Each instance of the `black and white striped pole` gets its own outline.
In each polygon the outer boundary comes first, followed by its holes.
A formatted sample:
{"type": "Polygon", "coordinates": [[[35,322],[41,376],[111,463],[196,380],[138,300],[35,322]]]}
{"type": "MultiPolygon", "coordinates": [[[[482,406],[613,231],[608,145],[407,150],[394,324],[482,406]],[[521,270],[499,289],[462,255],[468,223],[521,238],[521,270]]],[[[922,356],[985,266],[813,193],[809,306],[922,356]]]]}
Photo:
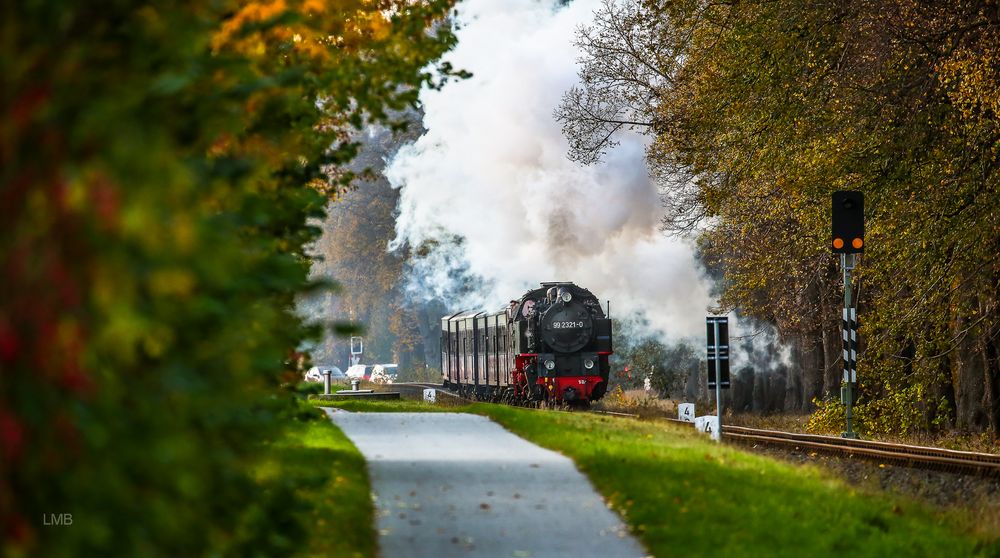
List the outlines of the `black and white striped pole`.
{"type": "Polygon", "coordinates": [[[857,377],[857,351],[858,341],[857,328],[858,324],[856,308],[852,300],[852,273],[855,267],[857,255],[864,251],[864,200],[862,192],[850,191],[839,191],[832,194],[832,249],[834,253],[840,254],[844,285],[844,306],[842,315],[843,365],[842,401],[846,408],[846,430],[841,436],[845,438],[858,438],[853,429],[853,407],[857,377]]]}
{"type": "Polygon", "coordinates": [[[841,260],[844,276],[844,307],[842,317],[843,356],[843,367],[842,400],[846,408],[846,431],[842,433],[842,437],[856,439],[857,435],[853,429],[853,409],[854,391],[857,381],[857,328],[858,324],[856,309],[852,304],[852,273],[856,259],[855,254],[841,254],[841,260]]]}

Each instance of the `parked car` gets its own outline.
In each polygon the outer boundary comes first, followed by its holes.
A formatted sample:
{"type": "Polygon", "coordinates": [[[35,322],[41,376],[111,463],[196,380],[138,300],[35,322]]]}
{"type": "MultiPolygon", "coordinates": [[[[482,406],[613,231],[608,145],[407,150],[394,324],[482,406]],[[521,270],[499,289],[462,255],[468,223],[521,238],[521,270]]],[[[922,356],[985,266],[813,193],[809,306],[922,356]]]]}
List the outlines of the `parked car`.
{"type": "Polygon", "coordinates": [[[373,368],[370,380],[374,383],[392,384],[397,378],[398,365],[394,364],[376,364],[373,368]]]}
{"type": "Polygon", "coordinates": [[[396,380],[398,365],[394,364],[378,364],[370,365],[356,364],[347,369],[346,376],[351,379],[362,379],[370,381],[374,383],[392,383],[396,380]]]}
{"type": "Polygon", "coordinates": [[[362,379],[366,380],[370,379],[374,369],[373,365],[356,364],[349,367],[346,372],[346,376],[351,379],[362,379]]]}
{"type": "Polygon", "coordinates": [[[344,380],[348,378],[342,370],[335,366],[314,366],[307,371],[304,376],[304,381],[315,382],[324,382],[324,375],[328,370],[331,374],[331,380],[334,381],[344,380]]]}

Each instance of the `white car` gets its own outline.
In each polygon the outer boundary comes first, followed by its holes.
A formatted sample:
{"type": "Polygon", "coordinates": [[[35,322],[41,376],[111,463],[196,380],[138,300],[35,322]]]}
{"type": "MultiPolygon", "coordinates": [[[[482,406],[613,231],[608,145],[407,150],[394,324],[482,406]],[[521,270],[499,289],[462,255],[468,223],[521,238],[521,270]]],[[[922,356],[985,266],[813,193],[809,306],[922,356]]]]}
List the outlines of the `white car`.
{"type": "Polygon", "coordinates": [[[374,368],[374,366],[370,365],[357,364],[349,367],[346,373],[346,377],[353,379],[364,379],[366,380],[370,378],[374,368]]]}
{"type": "Polygon", "coordinates": [[[315,382],[324,382],[325,372],[329,371],[331,374],[331,380],[334,381],[344,380],[348,377],[337,366],[314,366],[307,371],[304,376],[304,381],[315,382]]]}
{"type": "Polygon", "coordinates": [[[349,367],[346,373],[347,377],[353,379],[363,379],[379,384],[386,384],[393,383],[397,376],[397,370],[398,366],[395,364],[383,364],[367,365],[360,364],[349,367]]]}
{"type": "Polygon", "coordinates": [[[373,383],[390,384],[396,380],[397,376],[398,365],[394,364],[376,364],[371,374],[371,380],[373,383]]]}

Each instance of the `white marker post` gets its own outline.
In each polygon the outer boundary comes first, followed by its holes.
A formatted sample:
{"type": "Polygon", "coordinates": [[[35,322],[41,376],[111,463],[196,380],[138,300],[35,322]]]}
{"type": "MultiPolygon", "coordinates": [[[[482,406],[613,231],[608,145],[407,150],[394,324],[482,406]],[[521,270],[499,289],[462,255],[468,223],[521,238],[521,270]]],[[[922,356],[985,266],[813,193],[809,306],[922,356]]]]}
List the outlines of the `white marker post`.
{"type": "Polygon", "coordinates": [[[436,389],[423,389],[423,397],[424,401],[432,403],[436,402],[436,389]]]}
{"type": "Polygon", "coordinates": [[[696,430],[704,433],[709,434],[710,438],[716,441],[720,441],[720,434],[718,417],[709,415],[696,417],[694,421],[696,430]]]}
{"type": "Polygon", "coordinates": [[[695,405],[692,403],[682,403],[678,405],[678,419],[685,422],[694,422],[695,416],[695,405]]]}

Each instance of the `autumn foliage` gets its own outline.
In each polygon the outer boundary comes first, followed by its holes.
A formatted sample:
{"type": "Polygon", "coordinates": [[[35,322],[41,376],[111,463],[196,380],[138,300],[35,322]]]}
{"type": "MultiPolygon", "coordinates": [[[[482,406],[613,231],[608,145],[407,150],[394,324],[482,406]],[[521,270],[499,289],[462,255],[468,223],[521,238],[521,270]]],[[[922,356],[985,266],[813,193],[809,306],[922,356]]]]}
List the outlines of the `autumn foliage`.
{"type": "Polygon", "coordinates": [[[98,7],[75,2],[17,2],[3,8],[0,69],[5,79],[0,147],[0,257],[4,279],[0,303],[0,519],[5,555],[272,555],[293,553],[301,536],[294,486],[257,483],[251,472],[264,460],[288,401],[274,395],[290,356],[310,332],[291,311],[295,295],[310,287],[303,247],[317,236],[305,218],[321,217],[329,194],[350,181],[351,174],[338,172],[357,151],[346,131],[414,103],[420,84],[436,85],[450,69],[432,75],[425,69],[453,43],[450,27],[442,23],[451,2],[348,1],[322,2],[103,3],[98,7]],[[45,527],[44,517],[72,513],[73,527],[45,527]]]}
{"type": "Polygon", "coordinates": [[[787,380],[785,408],[814,409],[816,399],[837,400],[840,381],[840,311],[842,295],[838,261],[830,252],[830,194],[837,190],[861,190],[866,196],[867,237],[857,276],[861,334],[859,418],[865,431],[880,432],[947,427],[1000,431],[1000,168],[1000,117],[996,82],[1000,74],[1000,7],[992,1],[857,0],[841,2],[793,0],[712,3],[665,0],[608,0],[578,40],[585,51],[583,88],[569,92],[557,115],[564,123],[574,158],[589,162],[613,146],[614,133],[631,128],[651,136],[647,162],[663,188],[668,231],[695,231],[708,266],[723,273],[721,305],[776,325],[792,352],[794,373],[787,380]]]}

